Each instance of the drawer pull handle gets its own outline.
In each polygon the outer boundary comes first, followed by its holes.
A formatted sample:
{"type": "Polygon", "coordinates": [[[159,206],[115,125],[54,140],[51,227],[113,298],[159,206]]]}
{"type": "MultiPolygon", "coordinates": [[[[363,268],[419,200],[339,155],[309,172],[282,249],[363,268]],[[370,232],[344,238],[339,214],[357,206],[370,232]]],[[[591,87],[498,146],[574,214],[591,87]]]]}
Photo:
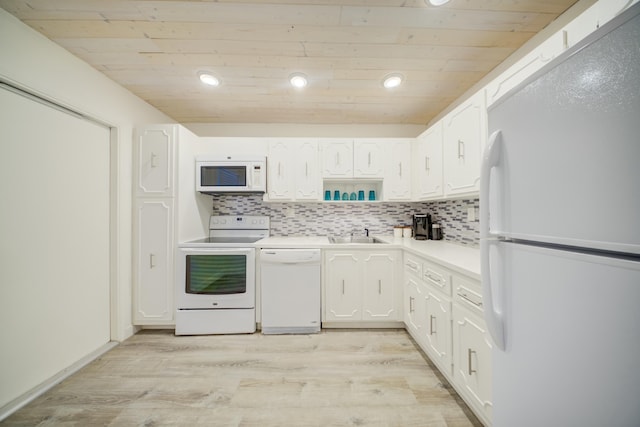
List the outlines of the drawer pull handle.
{"type": "Polygon", "coordinates": [[[435,318],[433,315],[430,315],[430,335],[433,335],[435,332],[433,325],[433,322],[435,318]]]}
{"type": "Polygon", "coordinates": [[[413,301],[414,303],[414,297],[410,297],[409,303],[410,301],[409,308],[410,313],[413,313],[414,311],[414,306],[413,301]]]}
{"type": "Polygon", "coordinates": [[[346,281],[342,280],[342,293],[344,296],[345,292],[345,282],[346,281]]]}
{"type": "Polygon", "coordinates": [[[151,269],[155,267],[156,265],[155,259],[155,255],[154,254],[150,254],[149,257],[149,264],[151,269]]]}
{"type": "Polygon", "coordinates": [[[379,287],[378,285],[379,294],[381,294],[381,280],[379,280],[378,283],[379,287]]]}
{"type": "Polygon", "coordinates": [[[459,296],[466,301],[470,303],[479,308],[482,308],[482,302],[475,302],[464,293],[458,293],[458,297],[459,296]]]}

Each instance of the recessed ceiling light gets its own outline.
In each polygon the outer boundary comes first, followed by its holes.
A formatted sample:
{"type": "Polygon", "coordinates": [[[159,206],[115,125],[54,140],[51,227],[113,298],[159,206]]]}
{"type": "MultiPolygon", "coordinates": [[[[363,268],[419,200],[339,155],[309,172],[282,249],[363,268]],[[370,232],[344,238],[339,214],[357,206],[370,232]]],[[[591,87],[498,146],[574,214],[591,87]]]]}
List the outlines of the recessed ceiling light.
{"type": "Polygon", "coordinates": [[[212,86],[216,87],[219,86],[220,82],[218,78],[217,78],[211,74],[206,72],[202,72],[198,74],[200,79],[202,83],[212,86]]]}
{"type": "Polygon", "coordinates": [[[302,73],[294,73],[289,76],[289,80],[291,85],[296,88],[304,88],[307,84],[308,83],[306,75],[302,73]]]}
{"type": "Polygon", "coordinates": [[[397,73],[393,73],[386,76],[383,81],[383,86],[388,89],[393,88],[400,86],[403,80],[403,76],[402,75],[397,73]]]}
{"type": "Polygon", "coordinates": [[[425,0],[426,3],[428,1],[431,5],[436,6],[440,6],[445,4],[449,2],[449,0],[425,0]]]}

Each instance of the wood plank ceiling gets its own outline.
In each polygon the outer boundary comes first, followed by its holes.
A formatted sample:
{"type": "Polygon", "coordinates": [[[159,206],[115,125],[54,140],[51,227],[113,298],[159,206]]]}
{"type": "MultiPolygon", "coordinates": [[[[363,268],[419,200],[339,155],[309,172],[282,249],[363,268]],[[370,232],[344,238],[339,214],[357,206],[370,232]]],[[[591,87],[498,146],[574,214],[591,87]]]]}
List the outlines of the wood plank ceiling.
{"type": "Polygon", "coordinates": [[[0,0],[1,7],[177,121],[184,123],[425,124],[577,0],[456,0],[437,8],[422,0],[175,0],[0,0]],[[202,86],[196,75],[203,70],[211,71],[223,82],[218,88],[202,86]],[[405,80],[401,86],[392,90],[382,87],[383,76],[395,72],[401,73],[405,80]],[[310,83],[303,90],[291,88],[287,77],[294,72],[304,72],[310,83]]]}

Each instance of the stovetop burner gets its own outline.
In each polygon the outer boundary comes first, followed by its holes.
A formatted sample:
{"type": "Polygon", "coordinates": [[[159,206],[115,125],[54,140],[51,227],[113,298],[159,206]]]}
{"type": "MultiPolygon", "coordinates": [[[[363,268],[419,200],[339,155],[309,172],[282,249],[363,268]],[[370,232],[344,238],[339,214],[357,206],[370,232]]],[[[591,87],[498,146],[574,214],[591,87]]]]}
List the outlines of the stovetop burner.
{"type": "Polygon", "coordinates": [[[264,237],[233,237],[229,236],[227,237],[209,237],[192,241],[186,243],[193,243],[216,244],[220,243],[225,244],[223,243],[236,244],[247,244],[254,243],[263,238],[264,237]]]}
{"type": "Polygon", "coordinates": [[[209,236],[201,239],[181,243],[179,247],[241,247],[250,245],[264,238],[269,236],[270,220],[268,216],[211,216],[209,223],[209,236]]]}

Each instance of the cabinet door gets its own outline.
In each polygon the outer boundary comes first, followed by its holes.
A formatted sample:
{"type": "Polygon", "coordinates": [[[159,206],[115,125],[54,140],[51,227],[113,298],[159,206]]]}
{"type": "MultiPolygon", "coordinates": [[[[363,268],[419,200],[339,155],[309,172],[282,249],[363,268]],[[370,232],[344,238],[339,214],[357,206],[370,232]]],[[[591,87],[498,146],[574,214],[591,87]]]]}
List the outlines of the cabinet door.
{"type": "Polygon", "coordinates": [[[492,402],[491,393],[491,355],[492,345],[483,320],[460,306],[454,304],[453,311],[453,351],[454,379],[466,396],[470,404],[483,413],[487,418],[491,419],[492,402]]]}
{"type": "Polygon", "coordinates": [[[359,178],[382,178],[384,175],[384,149],[383,142],[378,140],[356,140],[354,143],[354,177],[359,178]]]}
{"type": "Polygon", "coordinates": [[[165,126],[155,126],[138,129],[136,133],[135,160],[137,166],[136,191],[137,196],[172,197],[174,192],[173,173],[173,167],[175,132],[175,126],[169,125],[165,126]]]}
{"type": "Polygon", "coordinates": [[[424,324],[426,313],[426,305],[424,304],[426,293],[426,289],[417,278],[410,276],[406,276],[405,282],[404,309],[405,314],[404,318],[405,324],[412,336],[423,349],[426,345],[425,341],[424,324]]]}
{"type": "Polygon", "coordinates": [[[440,369],[451,375],[452,358],[451,325],[451,301],[432,291],[428,291],[425,298],[426,314],[425,336],[426,350],[432,360],[438,365],[440,369]]]}
{"type": "Polygon", "coordinates": [[[384,187],[384,196],[385,200],[411,200],[411,145],[410,141],[402,140],[404,141],[394,141],[389,144],[389,149],[386,156],[387,160],[385,176],[383,185],[384,187]]]}
{"type": "Polygon", "coordinates": [[[412,174],[414,181],[415,199],[420,200],[425,200],[442,197],[443,195],[443,171],[442,142],[443,144],[442,120],[434,125],[418,137],[414,145],[414,151],[412,169],[412,174]]]}
{"type": "Polygon", "coordinates": [[[317,141],[303,141],[297,145],[295,152],[295,158],[291,160],[295,166],[295,198],[298,200],[320,200],[321,182],[319,171],[318,144],[317,141]]]}
{"type": "Polygon", "coordinates": [[[134,303],[134,324],[164,324],[173,321],[174,310],[173,303],[174,288],[173,283],[173,203],[172,199],[155,200],[151,199],[139,199],[136,206],[136,228],[137,232],[134,249],[136,256],[135,262],[134,303]]]}
{"type": "Polygon", "coordinates": [[[268,196],[270,200],[293,200],[294,196],[294,186],[296,181],[294,177],[293,158],[294,157],[292,144],[284,141],[273,141],[269,143],[268,165],[267,169],[268,173],[268,196]]]}
{"type": "Polygon", "coordinates": [[[322,176],[326,178],[353,178],[353,140],[333,139],[321,143],[322,176]]]}
{"type": "Polygon", "coordinates": [[[396,263],[397,259],[395,255],[390,253],[370,253],[365,255],[362,262],[363,266],[363,320],[393,321],[398,320],[398,313],[396,309],[395,285],[396,279],[396,263]]]}
{"type": "Polygon", "coordinates": [[[444,171],[445,195],[477,194],[479,190],[481,153],[486,129],[484,108],[481,94],[476,94],[444,118],[444,171]]]}
{"type": "Polygon", "coordinates": [[[325,311],[325,321],[357,321],[362,319],[362,301],[360,264],[356,255],[351,253],[339,252],[327,252],[325,260],[325,269],[326,273],[325,286],[325,300],[326,304],[325,311]]]}

